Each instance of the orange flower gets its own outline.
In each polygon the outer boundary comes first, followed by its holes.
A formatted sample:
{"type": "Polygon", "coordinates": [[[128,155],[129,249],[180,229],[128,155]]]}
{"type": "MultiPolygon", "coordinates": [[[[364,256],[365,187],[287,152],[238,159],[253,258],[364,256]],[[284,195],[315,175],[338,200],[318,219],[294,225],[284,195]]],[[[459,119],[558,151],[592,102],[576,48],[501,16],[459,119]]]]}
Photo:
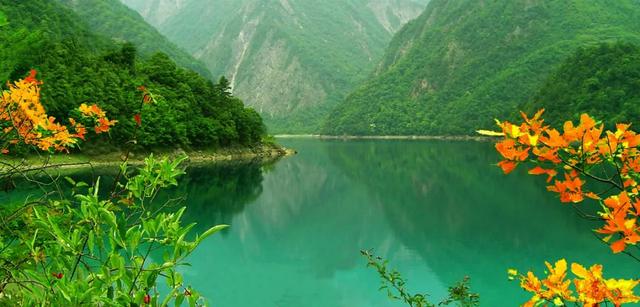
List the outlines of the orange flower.
{"type": "Polygon", "coordinates": [[[90,106],[84,103],[80,105],[79,110],[82,114],[83,115],[87,117],[99,117],[97,118],[103,117],[106,115],[104,111],[99,107],[95,104],[93,104],[90,106]]]}
{"type": "Polygon", "coordinates": [[[611,196],[605,199],[603,203],[608,209],[603,213],[600,214],[606,224],[601,228],[596,230],[596,232],[610,236],[604,241],[607,241],[613,235],[618,234],[622,237],[610,245],[611,248],[614,253],[619,253],[625,250],[627,245],[634,245],[640,241],[640,235],[637,234],[640,229],[636,222],[637,218],[627,218],[631,205],[631,201],[626,192],[623,192],[618,195],[611,196]]]}
{"type": "Polygon", "coordinates": [[[29,76],[27,76],[24,80],[24,82],[33,84],[38,85],[43,83],[39,81],[36,79],[37,71],[31,68],[29,76]]]}
{"type": "Polygon", "coordinates": [[[556,180],[554,185],[546,187],[548,190],[554,192],[559,193],[561,202],[567,203],[570,202],[576,203],[580,202],[584,200],[583,194],[582,187],[584,183],[575,171],[570,172],[565,174],[565,181],[556,180]]]}
{"type": "Polygon", "coordinates": [[[547,136],[542,136],[541,140],[545,145],[554,148],[560,148],[567,147],[568,143],[560,134],[556,129],[551,129],[546,131],[547,136]]]}
{"type": "Polygon", "coordinates": [[[592,306],[597,304],[606,300],[609,294],[608,289],[602,277],[602,265],[597,264],[592,266],[587,270],[581,265],[577,263],[572,263],[571,268],[572,273],[578,277],[573,281],[578,295],[578,300],[592,306]]]}
{"type": "Polygon", "coordinates": [[[94,127],[94,131],[98,134],[104,133],[109,131],[110,127],[114,126],[117,122],[116,120],[110,120],[106,117],[106,113],[100,107],[95,104],[89,106],[89,105],[82,103],[78,109],[83,116],[91,118],[97,123],[94,127]]]}
{"type": "Polygon", "coordinates": [[[547,287],[548,291],[544,292],[543,297],[548,298],[549,300],[555,297],[561,297],[562,299],[571,300],[571,291],[568,289],[572,282],[569,280],[565,280],[567,271],[567,263],[565,259],[561,259],[552,266],[549,262],[545,262],[549,273],[548,277],[542,281],[543,285],[547,287]]]}
{"type": "MultiPolygon", "coordinates": [[[[28,77],[8,85],[9,89],[1,93],[0,100],[0,122],[8,123],[7,127],[3,129],[5,136],[8,141],[4,149],[8,151],[7,145],[15,145],[22,143],[35,146],[43,151],[67,151],[78,143],[78,139],[84,139],[86,128],[74,120],[69,120],[75,131],[73,135],[67,127],[56,123],[55,118],[48,116],[40,101],[40,83],[36,78],[36,71],[32,70],[28,77]]],[[[81,114],[96,117],[100,125],[98,130],[105,131],[116,122],[106,120],[104,111],[95,105],[91,106],[84,104],[80,108],[81,114]]]]}
{"type": "Polygon", "coordinates": [[[634,294],[633,290],[640,282],[640,281],[636,280],[609,279],[605,282],[609,292],[608,298],[615,306],[619,306],[625,303],[635,303],[640,302],[640,297],[634,294]]]}
{"type": "Polygon", "coordinates": [[[530,148],[516,147],[515,145],[515,141],[511,139],[505,139],[505,140],[496,144],[495,146],[498,151],[506,160],[497,164],[503,169],[503,171],[507,174],[514,170],[517,165],[517,162],[523,161],[527,159],[530,148]]]}
{"type": "MultiPolygon", "coordinates": [[[[633,290],[640,282],[639,280],[612,279],[603,279],[603,266],[598,264],[591,266],[588,271],[584,266],[577,263],[571,263],[571,272],[576,276],[572,280],[567,278],[567,260],[561,259],[552,266],[547,261],[548,277],[540,281],[532,272],[528,272],[526,276],[520,274],[520,287],[534,295],[522,306],[549,306],[544,303],[552,303],[557,306],[561,306],[565,302],[573,302],[587,306],[598,306],[606,302],[612,302],[616,307],[626,303],[640,302],[640,298],[634,294],[633,290]],[[572,284],[575,288],[575,296],[570,288],[572,284]]],[[[514,272],[517,276],[517,271],[509,270],[514,272]]]]}
{"type": "Polygon", "coordinates": [[[542,288],[542,284],[540,280],[533,273],[529,271],[527,274],[527,276],[521,279],[521,287],[526,290],[530,292],[534,292],[536,293],[540,292],[542,288]]]}
{"type": "Polygon", "coordinates": [[[544,121],[541,117],[542,115],[545,111],[545,109],[541,109],[537,112],[536,112],[532,118],[528,118],[528,117],[524,112],[520,112],[521,115],[525,122],[536,135],[542,134],[540,133],[547,128],[543,125],[544,121]]]}
{"type": "Polygon", "coordinates": [[[141,114],[137,113],[139,114],[135,114],[134,117],[134,121],[136,122],[137,126],[141,126],[141,114]]]}
{"type": "Polygon", "coordinates": [[[543,162],[548,161],[554,164],[559,164],[562,162],[558,155],[558,148],[540,147],[533,149],[533,154],[537,156],[540,161],[543,162]]]}
{"type": "Polygon", "coordinates": [[[94,129],[97,134],[104,133],[109,131],[111,126],[115,125],[118,122],[115,120],[109,120],[105,117],[102,117],[98,118],[98,125],[95,126],[94,129]]]}
{"type": "Polygon", "coordinates": [[[536,166],[536,167],[530,170],[529,173],[529,174],[536,175],[541,175],[545,174],[548,176],[547,181],[548,182],[549,182],[557,175],[557,171],[553,169],[545,169],[539,166],[536,166]]]}

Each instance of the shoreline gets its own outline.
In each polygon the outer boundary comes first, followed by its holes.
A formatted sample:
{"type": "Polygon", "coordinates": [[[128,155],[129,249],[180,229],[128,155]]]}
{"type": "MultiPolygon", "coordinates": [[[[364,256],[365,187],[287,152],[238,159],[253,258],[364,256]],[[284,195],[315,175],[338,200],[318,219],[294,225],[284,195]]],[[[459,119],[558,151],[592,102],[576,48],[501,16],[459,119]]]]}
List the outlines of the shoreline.
{"type": "MultiPolygon", "coordinates": [[[[274,162],[282,158],[297,154],[295,150],[277,145],[264,144],[255,147],[237,148],[227,148],[216,150],[196,150],[187,152],[180,149],[169,151],[155,151],[131,153],[127,163],[132,166],[142,165],[145,158],[152,154],[157,157],[175,157],[184,154],[188,157],[185,161],[185,166],[194,166],[211,164],[234,163],[245,163],[256,162],[267,163],[274,162]]],[[[34,171],[46,169],[80,170],[90,168],[102,168],[119,167],[124,160],[124,153],[120,152],[114,152],[106,154],[91,155],[81,154],[59,154],[48,156],[32,156],[24,158],[9,158],[4,161],[16,164],[22,164],[19,167],[21,171],[34,171]]],[[[10,167],[6,166],[0,166],[0,173],[5,171],[10,167]]]]}
{"type": "Polygon", "coordinates": [[[328,140],[431,140],[454,141],[490,141],[495,138],[483,136],[455,135],[450,136],[442,135],[435,136],[427,135],[360,135],[331,135],[309,134],[282,134],[273,136],[276,138],[289,139],[302,138],[328,140]]]}

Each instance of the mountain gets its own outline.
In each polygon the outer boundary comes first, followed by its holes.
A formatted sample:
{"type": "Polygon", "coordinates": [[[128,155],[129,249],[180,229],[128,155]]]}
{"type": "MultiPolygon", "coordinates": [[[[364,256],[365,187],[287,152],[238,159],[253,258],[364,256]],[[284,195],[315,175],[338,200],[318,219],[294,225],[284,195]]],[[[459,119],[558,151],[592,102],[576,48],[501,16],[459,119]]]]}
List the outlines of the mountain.
{"type": "MultiPolygon", "coordinates": [[[[110,132],[110,140],[99,140],[86,145],[92,149],[115,150],[135,138],[140,149],[169,148],[206,148],[237,145],[250,146],[261,141],[265,128],[259,115],[253,109],[245,108],[241,100],[231,95],[227,80],[222,79],[217,84],[191,70],[180,67],[167,55],[160,52],[140,57],[135,44],[116,41],[100,32],[94,32],[91,25],[67,3],[47,0],[18,1],[0,0],[0,16],[4,16],[0,34],[0,78],[1,84],[24,77],[32,69],[36,69],[38,79],[43,81],[41,99],[48,113],[64,123],[82,103],[96,103],[107,112],[109,117],[119,122],[110,132]],[[153,106],[143,103],[139,86],[145,86],[156,98],[153,106]],[[138,127],[137,120],[143,123],[138,127]]],[[[114,24],[127,25],[126,18],[122,21],[114,20],[114,24]]],[[[161,47],[162,41],[147,44],[161,47]]],[[[135,29],[119,29],[133,32],[135,29]]]]}
{"type": "Polygon", "coordinates": [[[262,114],[273,132],[317,132],[320,120],[351,90],[372,71],[394,33],[405,23],[420,14],[427,1],[397,0],[325,0],[321,1],[287,0],[269,1],[251,0],[122,0],[126,4],[133,8],[171,40],[205,63],[214,76],[226,75],[230,81],[234,92],[262,114]]]}
{"type": "Polygon", "coordinates": [[[422,15],[405,26],[396,34],[374,74],[333,111],[323,127],[326,134],[405,135],[472,134],[474,130],[493,126],[493,118],[511,118],[520,106],[531,99],[550,73],[571,54],[580,47],[592,46],[605,41],[619,41],[640,42],[640,2],[636,0],[604,1],[565,0],[559,1],[524,0],[432,0],[422,15]]]}
{"type": "Polygon", "coordinates": [[[118,0],[57,0],[73,10],[89,28],[93,32],[109,38],[118,42],[130,42],[136,45],[138,50],[141,55],[147,58],[157,52],[162,52],[170,56],[180,66],[194,70],[206,77],[210,78],[210,74],[204,64],[194,59],[190,54],[179,48],[156,30],[156,29],[145,21],[136,11],[132,10],[118,0]]]}
{"type": "Polygon", "coordinates": [[[582,113],[587,113],[611,126],[617,123],[633,123],[635,128],[640,121],[640,46],[626,43],[615,43],[613,44],[602,44],[595,47],[581,48],[567,59],[557,70],[552,73],[531,101],[522,108],[530,114],[541,108],[545,108],[544,120],[559,128],[567,119],[577,121],[582,113]]]}

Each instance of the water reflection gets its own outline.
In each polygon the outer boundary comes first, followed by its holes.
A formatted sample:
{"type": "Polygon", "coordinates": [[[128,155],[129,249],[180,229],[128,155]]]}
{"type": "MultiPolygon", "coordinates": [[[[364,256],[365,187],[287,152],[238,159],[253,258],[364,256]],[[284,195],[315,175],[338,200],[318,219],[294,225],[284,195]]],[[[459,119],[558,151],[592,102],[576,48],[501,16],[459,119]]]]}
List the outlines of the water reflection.
{"type": "MultiPolygon", "coordinates": [[[[426,290],[437,300],[445,294],[446,287],[466,275],[471,276],[473,289],[480,292],[483,306],[514,305],[527,297],[516,285],[506,282],[506,269],[510,267],[542,269],[543,261],[565,257],[570,261],[605,264],[607,274],[625,277],[636,270],[637,264],[623,256],[614,256],[588,232],[596,226],[578,218],[570,207],[560,205],[554,197],[543,189],[544,179],[531,177],[522,172],[505,177],[492,165],[496,160],[491,144],[470,142],[354,141],[285,140],[284,145],[298,149],[299,154],[268,166],[251,163],[190,168],[178,187],[164,195],[164,199],[186,195],[186,222],[197,222],[196,232],[217,224],[231,224],[230,229],[205,241],[189,260],[193,266],[184,268],[186,281],[197,288],[217,306],[403,306],[387,300],[384,293],[378,292],[379,281],[376,273],[365,267],[365,260],[358,254],[361,248],[373,248],[407,276],[411,290],[426,290]]],[[[11,201],[9,194],[0,196],[0,201],[11,201]]]]}
{"type": "Polygon", "coordinates": [[[193,166],[187,169],[187,174],[181,178],[177,189],[170,192],[173,197],[184,195],[189,209],[185,217],[186,221],[196,221],[199,225],[195,231],[202,230],[213,225],[231,223],[233,217],[243,211],[247,205],[255,201],[262,194],[263,166],[256,162],[236,163],[230,164],[193,166]]]}
{"type": "MultiPolygon", "coordinates": [[[[191,259],[195,269],[189,272],[191,280],[222,306],[384,306],[393,305],[377,290],[378,282],[375,273],[365,268],[358,251],[362,248],[374,248],[405,273],[413,289],[428,290],[436,299],[444,295],[446,286],[468,274],[472,277],[474,289],[481,293],[483,305],[492,306],[521,301],[526,297],[516,285],[507,283],[505,270],[510,267],[540,269],[544,261],[562,256],[574,261],[606,263],[609,274],[627,276],[637,265],[623,257],[609,255],[606,247],[595,241],[589,231],[594,225],[576,217],[570,207],[562,206],[542,188],[544,179],[530,177],[523,173],[505,177],[492,165],[496,158],[490,144],[461,142],[341,141],[289,140],[285,145],[296,148],[301,154],[277,163],[270,172],[263,175],[262,186],[242,207],[215,208],[216,198],[207,196],[207,180],[190,182],[189,214],[203,224],[224,220],[232,225],[227,235],[210,239],[191,259]]],[[[229,205],[242,194],[227,193],[229,205]]]]}
{"type": "Polygon", "coordinates": [[[606,247],[593,238],[589,231],[597,225],[576,217],[570,207],[560,205],[553,195],[544,192],[544,181],[521,173],[507,177],[503,176],[497,168],[489,166],[497,159],[490,144],[429,142],[417,146],[403,142],[389,142],[379,143],[365,142],[346,147],[338,146],[329,153],[336,165],[349,170],[355,180],[365,183],[391,225],[397,239],[421,256],[445,283],[451,283],[468,274],[473,278],[475,288],[483,294],[483,303],[498,303],[502,298],[512,301],[523,298],[520,293],[505,290],[516,286],[507,282],[504,273],[507,267],[540,268],[544,260],[565,257],[572,261],[611,263],[607,268],[609,273],[629,276],[636,264],[627,257],[611,255],[606,247]],[[362,154],[355,158],[353,147],[357,147],[362,154]]]}

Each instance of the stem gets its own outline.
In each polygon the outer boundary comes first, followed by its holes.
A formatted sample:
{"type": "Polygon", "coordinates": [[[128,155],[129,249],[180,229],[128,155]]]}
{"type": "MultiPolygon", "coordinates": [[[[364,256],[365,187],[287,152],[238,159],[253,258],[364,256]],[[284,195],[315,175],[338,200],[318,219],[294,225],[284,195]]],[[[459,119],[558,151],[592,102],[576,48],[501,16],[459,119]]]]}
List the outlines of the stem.
{"type": "Polygon", "coordinates": [[[48,274],[47,275],[46,267],[45,267],[43,262],[41,261],[40,263],[43,270],[43,272],[47,281],[47,282],[49,285],[51,293],[55,293],[54,292],[53,286],[48,274]]]}
{"type": "Polygon", "coordinates": [[[69,278],[70,282],[72,280],[74,276],[81,259],[83,257],[83,253],[86,248],[86,247],[89,237],[87,234],[84,239],[83,246],[81,251],[77,257],[71,274],[69,278]]]}
{"type": "Polygon", "coordinates": [[[572,168],[590,178],[600,182],[607,183],[613,185],[620,190],[624,190],[622,186],[616,182],[611,179],[606,179],[599,177],[596,176],[589,173],[585,170],[568,162],[561,158],[560,159],[563,164],[564,164],[572,168]]]}
{"type": "Polygon", "coordinates": [[[624,185],[624,181],[623,181],[620,169],[618,165],[615,160],[614,152],[611,146],[608,136],[607,137],[607,141],[610,152],[612,156],[612,161],[616,169],[617,175],[621,185],[624,185]]]}
{"type": "MultiPolygon", "coordinates": [[[[139,129],[139,125],[136,123],[133,134],[133,140],[127,142],[128,146],[125,152],[125,157],[123,163],[124,165],[128,162],[131,152],[132,148],[134,144],[137,144],[137,137],[139,129]]],[[[122,173],[122,168],[121,168],[116,176],[114,181],[112,190],[110,196],[111,194],[112,199],[115,198],[117,185],[120,178],[123,174],[122,173]]],[[[138,115],[139,114],[141,116],[144,105],[144,96],[145,98],[144,94],[140,104],[138,115]]]]}
{"type": "Polygon", "coordinates": [[[132,295],[136,283],[139,277],[143,271],[144,269],[144,265],[152,249],[152,247],[154,243],[154,241],[152,241],[149,245],[149,246],[144,257],[137,274],[136,275],[132,283],[129,291],[129,295],[132,295]]]}

